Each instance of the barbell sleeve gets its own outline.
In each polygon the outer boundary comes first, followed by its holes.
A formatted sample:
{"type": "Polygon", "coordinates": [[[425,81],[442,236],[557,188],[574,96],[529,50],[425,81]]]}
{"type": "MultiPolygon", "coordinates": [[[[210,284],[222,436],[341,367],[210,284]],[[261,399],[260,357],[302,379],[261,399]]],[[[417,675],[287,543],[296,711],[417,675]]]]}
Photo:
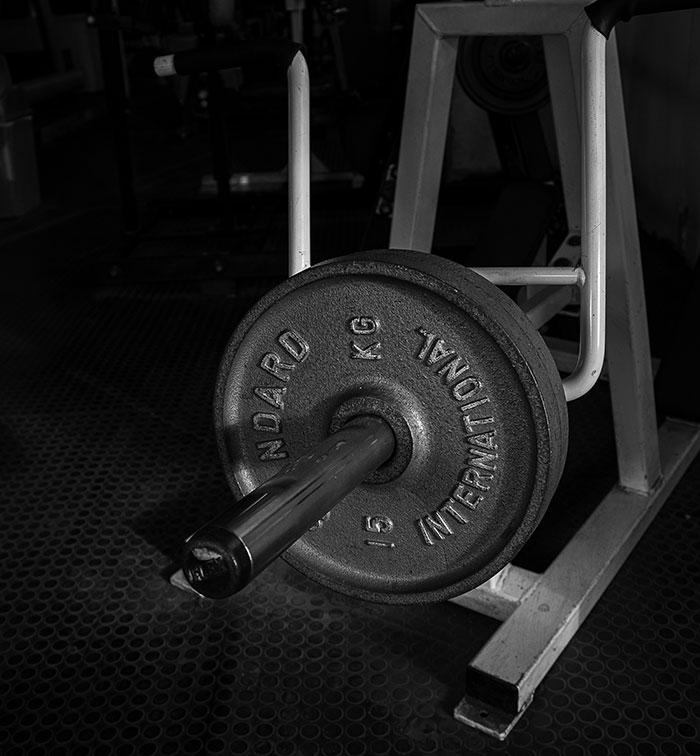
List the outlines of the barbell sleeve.
{"type": "Polygon", "coordinates": [[[367,415],[353,419],[281,471],[191,535],[185,543],[183,558],[183,573],[193,589],[201,595],[211,598],[226,598],[240,590],[307,531],[368,476],[391,457],[395,448],[395,437],[390,425],[379,417],[367,415]]]}

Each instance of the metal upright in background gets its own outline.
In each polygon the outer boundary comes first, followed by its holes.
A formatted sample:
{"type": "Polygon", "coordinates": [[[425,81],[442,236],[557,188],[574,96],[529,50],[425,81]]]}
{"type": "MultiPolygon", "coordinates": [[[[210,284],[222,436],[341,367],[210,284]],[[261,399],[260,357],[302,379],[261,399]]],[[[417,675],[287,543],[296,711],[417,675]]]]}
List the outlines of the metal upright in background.
{"type": "Polygon", "coordinates": [[[134,174],[130,131],[128,118],[129,106],[129,86],[125,68],[122,32],[116,23],[98,23],[96,16],[89,16],[87,20],[88,25],[97,27],[103,71],[105,91],[113,130],[117,177],[120,192],[122,216],[125,235],[129,237],[136,235],[140,228],[140,215],[134,185],[134,174]]]}
{"type": "MultiPolygon", "coordinates": [[[[583,292],[593,253],[594,265],[604,262],[595,251],[605,219],[605,207],[599,208],[601,196],[584,176],[602,168],[595,155],[602,135],[590,123],[591,114],[603,104],[601,90],[581,80],[583,71],[595,78],[607,73],[607,235],[609,246],[607,326],[608,368],[615,424],[619,481],[542,575],[510,565],[481,587],[454,601],[503,621],[500,627],[467,668],[467,694],[454,712],[457,719],[503,740],[529,705],[537,687],[624,562],[700,448],[700,428],[669,418],[657,432],[640,254],[620,77],[614,33],[608,43],[591,26],[580,1],[487,0],[476,3],[436,3],[419,5],[416,10],[390,244],[392,248],[431,252],[459,37],[481,35],[543,35],[569,235],[550,262],[553,267],[583,264],[583,292]],[[571,260],[583,232],[585,249],[581,259],[571,260]]],[[[494,283],[565,283],[537,269],[524,273],[478,270],[494,283]]],[[[588,371],[587,342],[597,327],[600,338],[604,319],[594,322],[589,300],[582,308],[581,364],[588,371]]],[[[539,327],[558,310],[537,304],[532,309],[539,327]]],[[[605,266],[593,269],[604,286],[605,266]]],[[[568,399],[581,394],[570,390],[568,399]]]]}

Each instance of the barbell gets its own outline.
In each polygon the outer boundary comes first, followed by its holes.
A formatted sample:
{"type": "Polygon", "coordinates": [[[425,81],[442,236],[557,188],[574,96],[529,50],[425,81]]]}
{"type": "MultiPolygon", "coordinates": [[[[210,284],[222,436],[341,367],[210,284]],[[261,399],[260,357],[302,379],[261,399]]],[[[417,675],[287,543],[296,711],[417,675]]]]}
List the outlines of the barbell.
{"type": "Polygon", "coordinates": [[[307,269],[273,289],[241,321],[225,350],[215,394],[215,420],[218,444],[228,482],[240,501],[190,537],[185,545],[184,574],[201,595],[221,598],[237,591],[279,554],[308,576],[343,593],[370,600],[394,603],[437,601],[458,595],[485,581],[512,559],[540,520],[559,481],[566,455],[568,420],[562,382],[547,346],[520,308],[486,279],[452,261],[416,252],[380,250],[339,258],[307,269]]]}
{"type": "MultiPolygon", "coordinates": [[[[567,271],[539,269],[518,282],[577,284],[581,289],[581,350],[576,370],[562,383],[550,352],[523,312],[494,285],[499,279],[512,284],[512,272],[497,271],[491,283],[477,273],[432,255],[394,249],[365,252],[309,267],[308,80],[302,56],[294,50],[288,70],[290,98],[290,273],[296,274],[268,294],[241,321],[227,346],[216,387],[215,416],[218,445],[228,482],[240,501],[191,536],[184,547],[184,575],[199,594],[218,598],[233,594],[279,555],[316,581],[352,596],[393,604],[450,599],[484,582],[510,562],[539,522],[559,481],[566,456],[568,429],[566,400],[583,395],[599,376],[603,356],[605,323],[605,87],[604,42],[615,24],[634,15],[697,6],[697,0],[598,0],[584,9],[591,23],[583,37],[582,128],[584,206],[581,267],[567,271]]],[[[158,76],[181,70],[172,55],[165,66],[153,65],[158,76]]]]}

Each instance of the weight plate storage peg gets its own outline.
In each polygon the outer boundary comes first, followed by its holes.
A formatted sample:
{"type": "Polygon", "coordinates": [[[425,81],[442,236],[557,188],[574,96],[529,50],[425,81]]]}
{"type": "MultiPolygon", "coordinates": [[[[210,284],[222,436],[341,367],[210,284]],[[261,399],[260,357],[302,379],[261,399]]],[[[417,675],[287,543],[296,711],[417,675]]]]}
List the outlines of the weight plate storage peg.
{"type": "Polygon", "coordinates": [[[377,416],[390,426],[396,442],[390,457],[322,517],[282,555],[304,574],[344,594],[387,603],[412,603],[449,599],[482,583],[510,562],[539,522],[558,483],[566,456],[568,420],[561,380],[549,350],[521,310],[496,287],[459,264],[424,253],[382,249],[339,258],[309,268],[282,283],[258,302],[239,324],[226,348],[216,389],[215,420],[219,448],[229,484],[237,497],[245,496],[355,418],[377,416]]]}

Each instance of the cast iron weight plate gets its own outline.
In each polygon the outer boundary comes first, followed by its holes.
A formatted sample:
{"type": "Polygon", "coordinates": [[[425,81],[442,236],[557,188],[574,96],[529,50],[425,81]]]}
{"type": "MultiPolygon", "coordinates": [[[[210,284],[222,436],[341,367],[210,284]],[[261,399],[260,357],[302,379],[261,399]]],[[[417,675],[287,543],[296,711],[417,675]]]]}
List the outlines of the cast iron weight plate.
{"type": "Polygon", "coordinates": [[[230,486],[238,498],[250,492],[353,415],[379,414],[392,425],[398,442],[395,456],[351,493],[283,555],[286,560],[308,576],[342,593],[385,603],[409,603],[445,600],[483,583],[512,559],[540,520],[559,481],[566,455],[568,420],[561,380],[548,348],[520,309],[497,288],[459,264],[427,254],[383,249],[340,258],[312,267],[284,282],[259,301],[237,327],[225,351],[216,388],[215,419],[219,449],[230,486]]]}

